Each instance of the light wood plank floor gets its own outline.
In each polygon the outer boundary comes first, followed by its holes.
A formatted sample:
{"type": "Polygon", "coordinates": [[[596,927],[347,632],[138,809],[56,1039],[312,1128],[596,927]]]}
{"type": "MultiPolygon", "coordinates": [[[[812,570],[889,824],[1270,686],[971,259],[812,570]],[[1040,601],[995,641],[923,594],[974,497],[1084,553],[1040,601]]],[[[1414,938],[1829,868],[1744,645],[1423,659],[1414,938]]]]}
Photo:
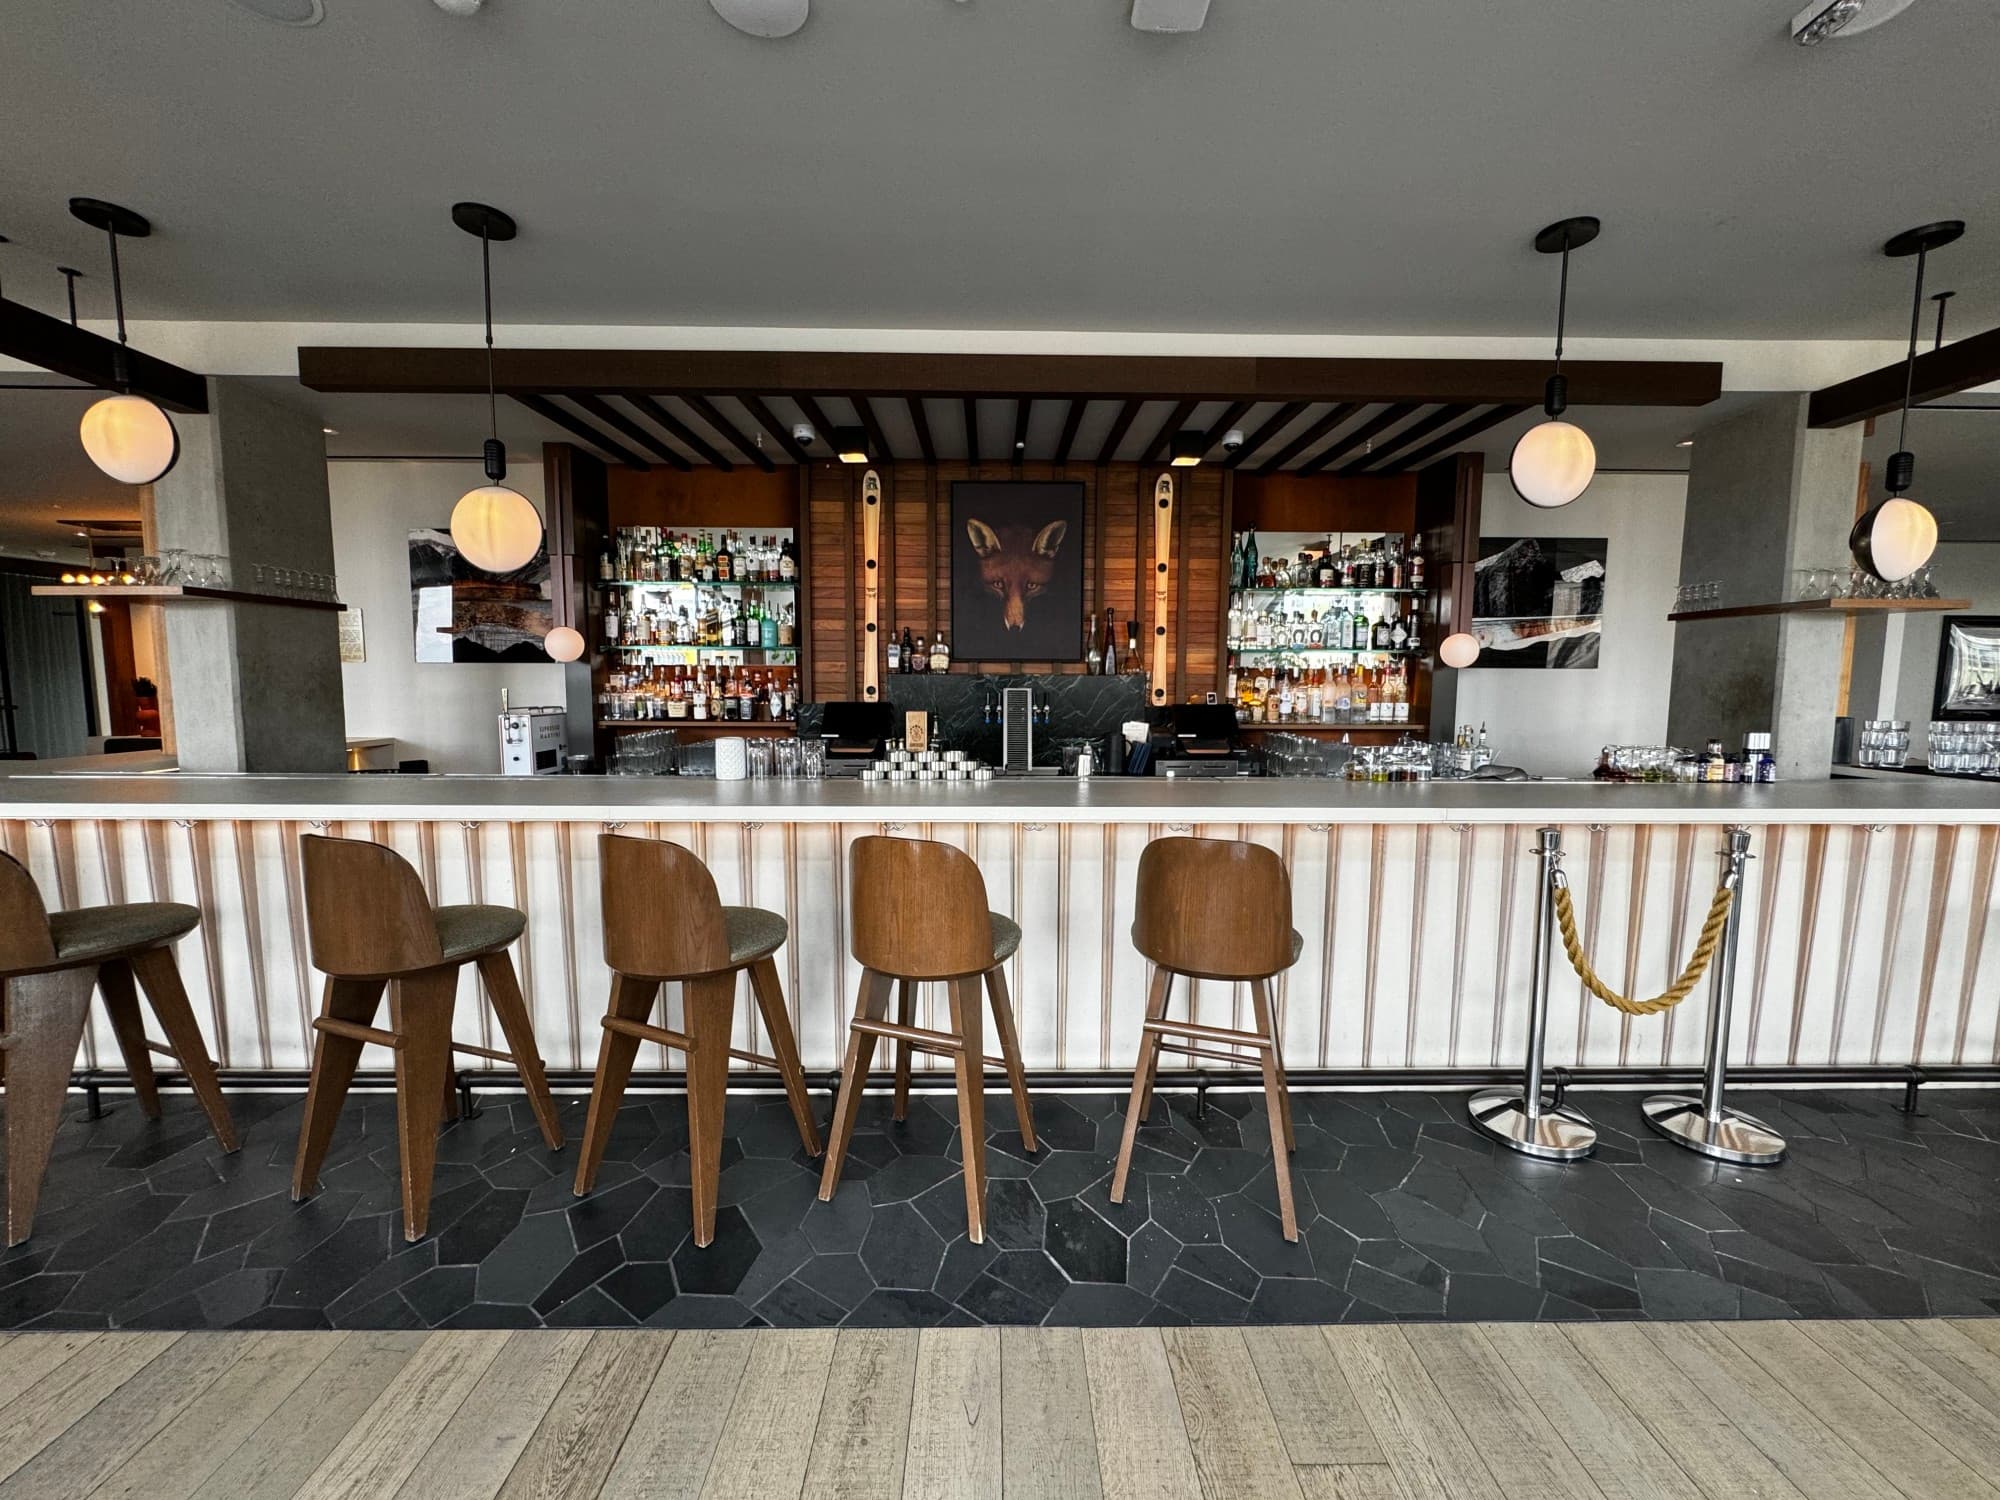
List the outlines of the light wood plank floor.
{"type": "Polygon", "coordinates": [[[1534,1493],[1578,1500],[1827,1500],[2000,1500],[2000,1321],[1413,1325],[1342,1328],[1008,1329],[692,1332],[0,1334],[0,1499],[319,1497],[588,1500],[601,1496],[920,1497],[1421,1500],[1534,1493]]]}

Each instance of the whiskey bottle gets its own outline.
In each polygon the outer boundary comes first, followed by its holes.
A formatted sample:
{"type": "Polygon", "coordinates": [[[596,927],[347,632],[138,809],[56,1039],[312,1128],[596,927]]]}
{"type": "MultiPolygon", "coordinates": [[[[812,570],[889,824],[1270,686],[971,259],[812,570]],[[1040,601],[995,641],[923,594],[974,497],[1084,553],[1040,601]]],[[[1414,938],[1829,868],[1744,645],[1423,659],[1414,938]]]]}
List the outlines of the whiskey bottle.
{"type": "Polygon", "coordinates": [[[1390,650],[1392,633],[1389,623],[1388,611],[1385,606],[1383,613],[1374,623],[1372,635],[1372,648],[1376,650],[1390,650]]]}
{"type": "Polygon", "coordinates": [[[906,644],[905,653],[906,664],[911,671],[918,673],[926,673],[928,669],[928,654],[923,633],[919,633],[915,639],[915,648],[913,653],[906,644]]]}
{"type": "Polygon", "coordinates": [[[726,536],[715,554],[714,563],[714,581],[726,583],[733,581],[733,571],[734,555],[731,550],[726,536]]]}
{"type": "Polygon", "coordinates": [[[929,662],[929,671],[934,674],[948,673],[950,662],[949,648],[943,634],[939,633],[932,638],[929,662]]]}
{"type": "Polygon", "coordinates": [[[793,538],[788,536],[780,548],[778,559],[778,576],[780,581],[788,583],[795,582],[798,576],[798,556],[793,538]]]}
{"type": "Polygon", "coordinates": [[[1421,544],[1421,534],[1413,534],[1410,542],[1408,587],[1414,590],[1422,590],[1425,586],[1425,564],[1421,544]]]}
{"type": "Polygon", "coordinates": [[[886,651],[887,672],[893,676],[902,673],[902,662],[903,648],[894,633],[890,632],[888,636],[886,651]]]}

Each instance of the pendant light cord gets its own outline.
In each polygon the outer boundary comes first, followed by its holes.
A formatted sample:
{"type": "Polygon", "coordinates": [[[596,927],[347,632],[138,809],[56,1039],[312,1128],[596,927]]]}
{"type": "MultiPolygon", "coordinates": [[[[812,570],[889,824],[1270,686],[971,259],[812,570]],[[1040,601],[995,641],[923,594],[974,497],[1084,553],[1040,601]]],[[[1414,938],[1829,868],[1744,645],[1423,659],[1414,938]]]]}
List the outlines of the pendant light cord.
{"type": "Polygon", "coordinates": [[[1567,282],[1569,267],[1570,244],[1568,233],[1564,231],[1559,289],[1558,325],[1555,352],[1555,373],[1560,375],[1564,348],[1566,313],[1567,282]]]}
{"type": "Polygon", "coordinates": [[[128,342],[126,324],[122,300],[122,283],[117,232],[115,228],[107,228],[110,245],[110,259],[119,344],[123,345],[128,342]]]}
{"type": "Polygon", "coordinates": [[[1914,366],[1916,361],[1928,248],[1919,248],[1918,252],[1906,368],[1905,388],[1899,424],[1898,451],[1907,451],[1907,422],[1913,394],[1914,378],[1914,366]]]}
{"type": "Polygon", "coordinates": [[[497,398],[495,394],[494,349],[491,303],[490,238],[488,227],[482,223],[481,232],[486,359],[489,387],[489,426],[492,436],[497,440],[497,398]]]}

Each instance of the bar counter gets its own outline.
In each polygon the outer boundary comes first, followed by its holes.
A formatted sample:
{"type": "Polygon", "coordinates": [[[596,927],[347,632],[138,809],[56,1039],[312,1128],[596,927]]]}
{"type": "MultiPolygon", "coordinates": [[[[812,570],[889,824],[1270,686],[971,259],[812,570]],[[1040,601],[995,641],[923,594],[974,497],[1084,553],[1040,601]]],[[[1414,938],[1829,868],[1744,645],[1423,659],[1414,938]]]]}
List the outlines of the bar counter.
{"type": "MultiPolygon", "coordinates": [[[[0,777],[0,843],[33,870],[51,907],[165,898],[199,905],[203,927],[181,945],[181,970],[225,1069],[302,1069],[318,998],[299,895],[298,835],[320,830],[389,842],[415,864],[436,901],[510,903],[530,917],[516,958],[550,1066],[589,1068],[610,978],[601,961],[596,834],[608,829],[678,840],[709,862],[724,901],[780,910],[792,931],[777,959],[808,1067],[834,1065],[859,974],[847,957],[846,845],[871,832],[936,837],[965,848],[983,869],[992,906],[1021,922],[1026,936],[1010,972],[1029,1067],[1086,1072],[1130,1067],[1144,1006],[1145,967],[1128,940],[1137,859],[1149,838],[1184,832],[1262,841],[1287,860],[1303,954],[1278,991],[1290,1068],[1490,1070],[1519,1064],[1528,1000],[1536,825],[1560,826],[1584,939],[1599,971],[1628,994],[1656,994],[1685,960],[1714,891],[1722,827],[1741,822],[1753,831],[1736,1001],[1735,1060],[1768,1066],[1983,1065],[1996,1061],[2000,941],[1992,941],[2000,788],[1921,777],[1752,786],[1459,783],[1412,786],[1297,780],[1022,779],[967,786],[620,778],[55,776],[0,777]]],[[[1559,955],[1548,1054],[1551,1066],[1691,1068],[1701,1060],[1706,985],[1676,1012],[1632,1020],[1589,998],[1559,955]]],[[[1215,981],[1195,986],[1193,1019],[1239,1025],[1247,996],[1215,981]]],[[[486,1046],[484,1008],[461,1003],[462,1039],[486,1046]]],[[[118,1056],[99,1017],[86,1062],[118,1056]]],[[[746,1002],[737,1045],[765,1050],[746,1002]]]]}

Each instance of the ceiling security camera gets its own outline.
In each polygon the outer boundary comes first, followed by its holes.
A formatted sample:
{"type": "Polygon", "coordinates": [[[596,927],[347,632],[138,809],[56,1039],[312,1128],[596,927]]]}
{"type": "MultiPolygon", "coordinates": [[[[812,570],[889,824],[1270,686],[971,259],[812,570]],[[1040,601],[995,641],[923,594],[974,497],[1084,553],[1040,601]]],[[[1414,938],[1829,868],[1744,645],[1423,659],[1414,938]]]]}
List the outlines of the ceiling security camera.
{"type": "Polygon", "coordinates": [[[817,435],[811,423],[801,422],[793,426],[791,432],[794,441],[803,446],[809,446],[815,441],[817,435]]]}
{"type": "Polygon", "coordinates": [[[1222,438],[1222,445],[1225,451],[1233,452],[1241,448],[1245,442],[1245,432],[1239,428],[1231,428],[1225,432],[1222,438]]]}

